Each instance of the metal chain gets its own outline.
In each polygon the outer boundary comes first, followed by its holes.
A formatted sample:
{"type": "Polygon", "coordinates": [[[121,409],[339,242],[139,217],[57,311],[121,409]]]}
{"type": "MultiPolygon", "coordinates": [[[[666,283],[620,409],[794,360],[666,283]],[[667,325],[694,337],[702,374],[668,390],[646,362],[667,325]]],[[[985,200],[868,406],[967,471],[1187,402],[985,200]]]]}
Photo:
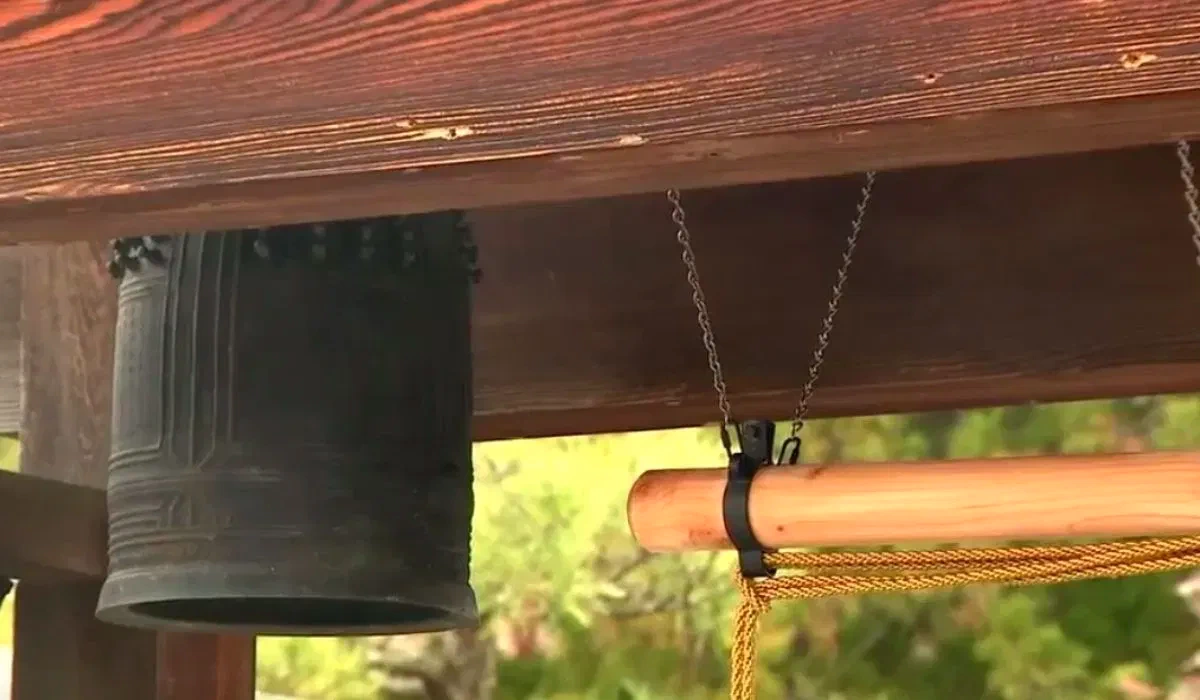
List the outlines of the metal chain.
{"type": "Polygon", "coordinates": [[[801,397],[794,411],[790,435],[794,438],[798,436],[804,424],[824,360],[825,352],[829,344],[834,321],[840,306],[857,242],[863,225],[868,204],[872,193],[876,175],[874,171],[868,171],[866,175],[866,181],[861,189],[855,217],[853,221],[831,296],[809,367],[809,378],[803,388],[801,397]]]}
{"type": "MultiPolygon", "coordinates": [[[[798,456],[798,435],[804,424],[815,389],[848,277],[848,273],[862,228],[877,173],[871,171],[866,173],[866,181],[860,192],[860,197],[827,309],[809,367],[808,377],[793,415],[790,442],[794,443],[792,461],[798,456]]],[[[682,258],[687,270],[687,278],[693,292],[692,299],[697,311],[697,317],[708,359],[723,421],[721,432],[722,442],[728,453],[733,449],[729,432],[736,432],[726,386],[704,293],[700,280],[690,234],[685,221],[685,214],[678,189],[669,189],[666,195],[673,208],[672,219],[677,227],[677,239],[682,249],[682,258]]]]}
{"type": "Polygon", "coordinates": [[[1198,190],[1194,180],[1195,170],[1190,157],[1190,146],[1188,141],[1180,139],[1177,144],[1176,152],[1180,163],[1180,176],[1184,184],[1184,196],[1189,212],[1187,217],[1192,229],[1192,240],[1197,252],[1196,263],[1200,266],[1200,190],[1198,190]]]}
{"type": "Polygon", "coordinates": [[[717,394],[718,406],[722,416],[721,435],[722,443],[728,453],[732,451],[732,439],[729,432],[736,432],[726,383],[723,374],[705,295],[701,284],[695,256],[691,243],[691,235],[686,223],[686,217],[678,190],[671,189],[667,191],[667,197],[672,206],[672,219],[677,228],[676,238],[682,249],[681,257],[687,269],[687,279],[692,290],[692,300],[697,312],[697,321],[701,331],[703,344],[707,352],[709,366],[713,376],[713,386],[717,394]]]}
{"type": "MultiPolygon", "coordinates": [[[[809,367],[809,374],[794,412],[790,434],[794,440],[803,428],[829,344],[834,322],[843,296],[858,239],[861,232],[876,176],[874,171],[866,172],[866,181],[860,192],[860,197],[827,309],[809,367]]],[[[673,208],[672,219],[677,226],[677,239],[682,248],[682,258],[687,270],[687,278],[693,292],[692,299],[697,311],[697,318],[713,379],[722,418],[722,441],[728,451],[732,448],[728,432],[735,429],[726,385],[705,296],[699,275],[679,191],[671,188],[666,195],[673,208]]],[[[1192,230],[1192,241],[1197,253],[1196,262],[1200,267],[1200,190],[1195,183],[1195,169],[1191,159],[1189,141],[1180,139],[1176,149],[1188,212],[1187,219],[1192,230]]]]}

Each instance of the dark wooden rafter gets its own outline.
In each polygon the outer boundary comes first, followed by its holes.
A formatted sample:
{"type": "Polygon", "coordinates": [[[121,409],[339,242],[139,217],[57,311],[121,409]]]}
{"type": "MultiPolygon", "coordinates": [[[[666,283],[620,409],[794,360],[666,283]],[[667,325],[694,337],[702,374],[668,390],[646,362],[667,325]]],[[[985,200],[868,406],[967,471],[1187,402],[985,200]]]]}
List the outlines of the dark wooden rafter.
{"type": "MultiPolygon", "coordinates": [[[[0,535],[25,537],[47,517],[80,522],[54,530],[86,540],[84,516],[89,530],[103,545],[106,521],[94,522],[103,510],[102,488],[106,482],[116,300],[114,286],[105,269],[103,244],[81,244],[23,250],[22,339],[28,349],[22,361],[28,399],[24,403],[22,471],[66,483],[47,485],[26,476],[0,481],[5,506],[20,487],[46,493],[57,486],[56,501],[17,528],[9,525],[8,512],[0,520],[0,535]],[[67,498],[81,500],[83,513],[63,506],[67,498]]],[[[36,576],[22,580],[17,590],[13,700],[252,700],[254,688],[254,641],[253,637],[156,633],[101,624],[94,617],[100,582],[94,578],[63,581],[36,576]]],[[[76,543],[92,559],[78,567],[94,574],[95,551],[76,543]]],[[[54,546],[70,545],[69,537],[54,546]]]]}
{"type": "MultiPolygon", "coordinates": [[[[1200,282],[1174,153],[1164,148],[931,169],[880,175],[813,407],[815,416],[881,413],[1200,390],[1200,282]]],[[[488,211],[473,215],[483,271],[475,320],[477,437],[484,438],[672,427],[716,420],[715,398],[664,196],[658,194],[613,200],[488,211]]],[[[741,417],[787,417],[797,399],[856,203],[861,177],[685,193],[685,203],[734,407],[741,417]]]]}
{"type": "MultiPolygon", "coordinates": [[[[1200,390],[1200,332],[1194,322],[1200,291],[1175,157],[1168,146],[1126,151],[917,170],[880,176],[813,409],[818,417],[1200,390]]],[[[657,195],[481,210],[470,214],[483,268],[474,315],[476,440],[696,425],[716,418],[713,394],[665,197],[657,195]]],[[[851,177],[684,193],[734,404],[740,416],[786,417],[798,394],[862,179],[851,177]]],[[[64,406],[62,435],[75,434],[74,420],[90,420],[91,408],[64,406]]],[[[86,346],[67,345],[59,353],[86,352],[86,346]]],[[[51,374],[47,382],[74,382],[51,374]]],[[[110,294],[107,285],[90,293],[110,294]]]]}
{"type": "Polygon", "coordinates": [[[127,235],[599,196],[681,187],[727,185],[852,172],[1162,143],[1200,130],[1200,32],[1193,0],[1058,3],[897,0],[787,0],[597,3],[592,0],[428,3],[381,0],[282,4],[260,0],[86,0],[67,4],[16,0],[0,11],[0,241],[64,239],[84,235],[127,235]]]}

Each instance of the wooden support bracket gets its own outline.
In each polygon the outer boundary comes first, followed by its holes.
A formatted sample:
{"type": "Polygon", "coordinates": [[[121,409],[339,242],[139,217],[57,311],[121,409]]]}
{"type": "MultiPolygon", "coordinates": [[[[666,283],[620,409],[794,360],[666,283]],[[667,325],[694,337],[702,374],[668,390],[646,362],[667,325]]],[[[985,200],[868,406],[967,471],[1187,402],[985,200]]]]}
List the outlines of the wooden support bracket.
{"type": "Polygon", "coordinates": [[[0,471],[0,574],[23,580],[54,580],[66,578],[101,578],[105,575],[107,522],[105,496],[101,490],[23,474],[0,471]]]}

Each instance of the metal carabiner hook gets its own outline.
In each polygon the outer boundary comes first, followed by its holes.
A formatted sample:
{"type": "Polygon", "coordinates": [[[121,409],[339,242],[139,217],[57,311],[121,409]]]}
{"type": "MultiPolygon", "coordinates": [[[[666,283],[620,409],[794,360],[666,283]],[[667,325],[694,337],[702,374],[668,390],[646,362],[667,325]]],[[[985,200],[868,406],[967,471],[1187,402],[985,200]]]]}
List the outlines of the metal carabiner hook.
{"type": "Polygon", "coordinates": [[[801,445],[801,439],[797,436],[793,435],[784,440],[780,448],[778,464],[794,465],[799,462],[801,445]]]}

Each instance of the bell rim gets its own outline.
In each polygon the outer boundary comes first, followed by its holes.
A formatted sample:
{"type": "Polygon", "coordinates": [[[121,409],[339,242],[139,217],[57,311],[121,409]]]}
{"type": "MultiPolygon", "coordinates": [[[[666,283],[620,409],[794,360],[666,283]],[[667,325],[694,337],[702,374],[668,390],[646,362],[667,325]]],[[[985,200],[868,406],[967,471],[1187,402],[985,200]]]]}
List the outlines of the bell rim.
{"type": "Polygon", "coordinates": [[[237,588],[229,586],[229,573],[204,573],[188,572],[158,573],[140,572],[109,577],[102,586],[96,610],[96,618],[102,622],[128,627],[165,631],[272,636],[365,636],[438,632],[479,627],[480,621],[475,593],[469,584],[453,582],[423,585],[415,588],[408,584],[397,586],[404,594],[388,594],[376,591],[323,591],[318,588],[302,594],[282,589],[283,580],[278,576],[254,576],[250,586],[242,574],[237,588]],[[243,600],[247,598],[340,601],[425,608],[437,616],[420,621],[327,625],[300,624],[296,625],[225,623],[157,616],[140,611],[141,606],[175,600],[243,600]]]}

